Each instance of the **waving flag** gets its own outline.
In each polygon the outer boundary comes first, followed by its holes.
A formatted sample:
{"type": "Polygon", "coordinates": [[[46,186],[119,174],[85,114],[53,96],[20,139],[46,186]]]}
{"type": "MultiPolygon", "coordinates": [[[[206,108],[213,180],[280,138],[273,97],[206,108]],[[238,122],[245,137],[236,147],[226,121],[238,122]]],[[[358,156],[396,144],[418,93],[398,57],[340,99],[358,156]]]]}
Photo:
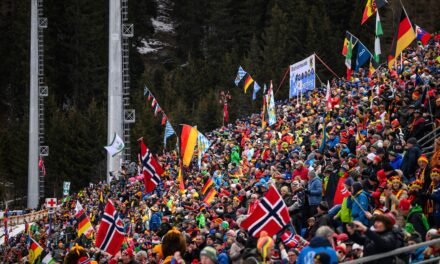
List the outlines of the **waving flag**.
{"type": "Polygon", "coordinates": [[[326,96],[326,100],[327,110],[330,111],[332,110],[332,106],[331,101],[332,100],[331,95],[331,89],[329,81],[328,81],[327,85],[326,96]]]}
{"type": "Polygon", "coordinates": [[[104,213],[101,220],[99,229],[97,234],[96,241],[95,245],[101,250],[106,252],[113,256],[117,254],[120,249],[125,237],[123,224],[113,204],[112,200],[109,199],[104,211],[104,213]]]}
{"type": "Polygon", "coordinates": [[[368,0],[363,14],[361,25],[364,24],[367,19],[376,13],[378,9],[385,5],[388,2],[385,0],[368,0]]]}
{"type": "Polygon", "coordinates": [[[28,259],[31,264],[33,264],[37,259],[40,255],[42,253],[43,249],[36,241],[31,238],[30,241],[29,254],[28,259]]]}
{"type": "Polygon", "coordinates": [[[356,62],[355,71],[358,71],[360,67],[364,65],[372,56],[371,52],[360,42],[358,42],[357,49],[357,55],[356,62]]]}
{"type": "Polygon", "coordinates": [[[249,88],[249,87],[254,81],[252,77],[248,74],[245,81],[244,86],[244,93],[246,93],[248,88],[249,88]]]}
{"type": "Polygon", "coordinates": [[[287,230],[281,235],[281,240],[283,241],[284,245],[290,248],[295,248],[301,241],[301,237],[298,235],[293,234],[291,231],[287,230]]]}
{"type": "Polygon", "coordinates": [[[417,40],[422,42],[423,46],[424,44],[425,46],[431,37],[431,34],[426,31],[417,25],[416,26],[417,40]]]}
{"type": "Polygon", "coordinates": [[[272,184],[268,191],[265,195],[260,201],[255,210],[242,222],[241,227],[248,230],[251,235],[258,238],[261,231],[266,231],[270,237],[276,234],[284,227],[290,223],[290,216],[287,207],[282,198],[278,192],[272,184]]]}
{"type": "Polygon", "coordinates": [[[167,138],[173,135],[174,133],[175,135],[175,132],[169,121],[166,121],[165,131],[164,136],[164,148],[166,148],[166,146],[167,138]]]}
{"type": "Polygon", "coordinates": [[[184,166],[188,167],[190,163],[193,156],[195,146],[196,146],[198,134],[197,129],[191,126],[187,125],[183,125],[182,131],[181,134],[181,152],[183,163],[184,166]]]}
{"type": "Polygon", "coordinates": [[[256,81],[255,83],[254,81],[253,94],[253,100],[256,100],[256,96],[258,92],[261,88],[256,81]]]}
{"type": "Polygon", "coordinates": [[[376,15],[376,27],[375,34],[374,59],[376,63],[379,63],[379,60],[381,52],[380,38],[383,34],[383,32],[380,20],[379,12],[377,10],[376,15]]]}
{"type": "Polygon", "coordinates": [[[144,143],[143,138],[140,138],[139,141],[141,149],[141,155],[143,170],[144,177],[145,191],[148,193],[153,191],[160,182],[160,177],[164,172],[163,168],[158,163],[144,143]]]}
{"type": "Polygon", "coordinates": [[[77,233],[79,238],[83,234],[88,238],[90,239],[94,230],[89,219],[79,201],[77,201],[75,209],[75,217],[78,223],[78,228],[77,233]]]}
{"type": "Polygon", "coordinates": [[[113,157],[115,156],[124,150],[125,146],[123,139],[118,135],[115,133],[112,141],[110,144],[110,145],[104,147],[111,156],[113,157]]]}
{"type": "Polygon", "coordinates": [[[214,188],[212,189],[211,189],[205,197],[203,201],[205,204],[209,206],[215,197],[217,193],[217,192],[214,188]]]}
{"type": "Polygon", "coordinates": [[[408,47],[416,37],[414,30],[405,10],[402,5],[401,15],[399,17],[398,25],[398,29],[395,34],[392,45],[392,51],[388,58],[388,66],[391,70],[395,61],[404,49],[408,47]]]}
{"type": "Polygon", "coordinates": [[[242,79],[246,74],[246,70],[245,72],[241,66],[239,66],[239,67],[235,81],[235,85],[238,86],[238,85],[242,79]]]}
{"type": "Polygon", "coordinates": [[[206,183],[205,183],[201,191],[203,195],[204,194],[205,194],[208,189],[214,184],[214,182],[210,176],[208,180],[206,183]]]}
{"type": "Polygon", "coordinates": [[[198,149],[198,163],[199,169],[201,166],[201,160],[204,154],[209,148],[211,144],[211,143],[199,130],[198,135],[197,143],[198,149]]]}

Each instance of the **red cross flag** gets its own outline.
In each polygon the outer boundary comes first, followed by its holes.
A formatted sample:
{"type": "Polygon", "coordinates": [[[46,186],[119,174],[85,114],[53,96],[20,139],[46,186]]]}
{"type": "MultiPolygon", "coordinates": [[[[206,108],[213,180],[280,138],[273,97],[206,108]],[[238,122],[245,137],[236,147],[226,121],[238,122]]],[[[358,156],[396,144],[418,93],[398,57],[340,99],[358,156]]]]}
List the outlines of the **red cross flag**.
{"type": "Polygon", "coordinates": [[[57,204],[57,199],[55,198],[46,198],[46,207],[49,208],[56,208],[57,204]]]}

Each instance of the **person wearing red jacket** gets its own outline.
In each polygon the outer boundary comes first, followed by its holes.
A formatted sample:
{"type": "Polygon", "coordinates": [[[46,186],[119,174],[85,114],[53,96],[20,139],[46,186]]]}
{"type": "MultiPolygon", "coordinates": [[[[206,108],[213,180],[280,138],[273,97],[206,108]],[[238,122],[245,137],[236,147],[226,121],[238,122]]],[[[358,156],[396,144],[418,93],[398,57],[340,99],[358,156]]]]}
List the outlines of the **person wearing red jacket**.
{"type": "Polygon", "coordinates": [[[308,172],[309,172],[307,168],[305,167],[303,162],[301,161],[297,161],[295,164],[295,170],[293,172],[293,178],[299,176],[301,180],[308,181],[308,172]]]}

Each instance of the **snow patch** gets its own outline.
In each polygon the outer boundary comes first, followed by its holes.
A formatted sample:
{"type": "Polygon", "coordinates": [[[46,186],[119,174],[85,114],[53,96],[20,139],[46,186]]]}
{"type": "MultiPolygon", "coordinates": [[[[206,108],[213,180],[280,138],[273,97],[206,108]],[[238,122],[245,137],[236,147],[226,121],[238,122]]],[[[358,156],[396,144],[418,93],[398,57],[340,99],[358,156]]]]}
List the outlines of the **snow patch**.
{"type": "Polygon", "coordinates": [[[170,32],[170,33],[174,32],[174,27],[172,23],[167,23],[158,19],[156,19],[152,18],[151,20],[154,28],[155,32],[170,32]]]}

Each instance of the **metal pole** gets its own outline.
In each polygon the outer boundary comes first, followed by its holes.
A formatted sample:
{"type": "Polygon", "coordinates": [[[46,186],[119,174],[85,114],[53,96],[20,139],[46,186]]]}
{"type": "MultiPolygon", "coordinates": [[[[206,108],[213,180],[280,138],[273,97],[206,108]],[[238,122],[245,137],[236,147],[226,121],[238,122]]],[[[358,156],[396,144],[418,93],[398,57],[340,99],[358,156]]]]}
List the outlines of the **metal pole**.
{"type": "Polygon", "coordinates": [[[27,207],[35,209],[38,205],[39,199],[39,175],[38,160],[39,152],[38,129],[38,69],[39,65],[38,60],[38,5],[37,0],[31,0],[31,28],[30,59],[30,95],[29,118],[29,142],[28,165],[28,184],[27,207]]]}
{"type": "MultiPolygon", "coordinates": [[[[118,136],[123,136],[123,116],[122,93],[122,50],[121,41],[122,37],[121,30],[121,0],[110,0],[109,5],[109,63],[108,86],[108,143],[111,143],[115,132],[118,136]]],[[[107,154],[107,182],[110,182],[110,172],[114,172],[115,176],[119,168],[119,157],[112,158],[110,154],[107,154]]]]}

